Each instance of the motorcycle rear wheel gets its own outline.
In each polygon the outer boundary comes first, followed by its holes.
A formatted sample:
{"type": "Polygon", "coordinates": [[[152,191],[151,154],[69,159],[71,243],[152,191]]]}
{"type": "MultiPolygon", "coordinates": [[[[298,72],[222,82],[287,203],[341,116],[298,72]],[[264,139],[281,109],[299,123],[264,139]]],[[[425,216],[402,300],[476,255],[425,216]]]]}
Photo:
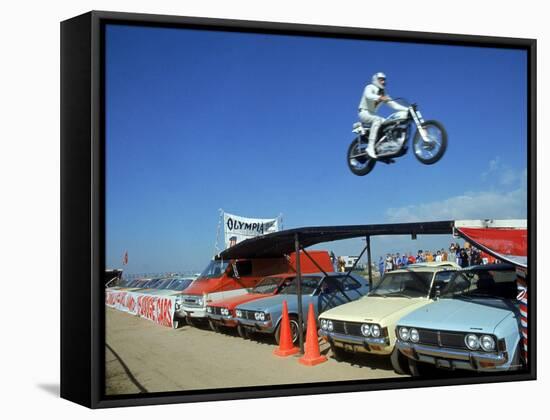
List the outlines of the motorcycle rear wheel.
{"type": "Polygon", "coordinates": [[[347,153],[347,163],[349,168],[352,173],[358,176],[364,176],[371,172],[375,165],[377,161],[367,156],[363,156],[355,158],[350,157],[358,154],[362,152],[359,147],[359,139],[357,138],[352,141],[349,147],[347,153]]]}
{"type": "Polygon", "coordinates": [[[424,121],[423,127],[427,132],[430,139],[430,143],[426,143],[423,139],[418,130],[416,132],[413,141],[413,149],[415,157],[422,163],[426,165],[430,165],[439,161],[443,156],[447,147],[447,133],[443,125],[439,122],[435,120],[424,121]]]}

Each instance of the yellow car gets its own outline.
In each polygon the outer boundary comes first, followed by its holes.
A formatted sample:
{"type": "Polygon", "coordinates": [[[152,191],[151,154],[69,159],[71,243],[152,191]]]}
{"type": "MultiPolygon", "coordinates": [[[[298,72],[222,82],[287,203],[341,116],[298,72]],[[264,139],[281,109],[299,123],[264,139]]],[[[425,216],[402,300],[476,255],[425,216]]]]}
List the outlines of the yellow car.
{"type": "Polygon", "coordinates": [[[330,343],[332,353],[336,359],[340,359],[344,351],[365,354],[390,355],[395,372],[402,374],[406,373],[407,362],[395,347],[396,338],[395,333],[396,324],[402,317],[415,310],[432,302],[444,288],[450,279],[452,272],[460,268],[457,264],[450,262],[436,262],[414,264],[385,274],[379,284],[375,287],[363,298],[337,307],[322,313],[319,318],[321,328],[319,332],[320,336],[330,343]]]}

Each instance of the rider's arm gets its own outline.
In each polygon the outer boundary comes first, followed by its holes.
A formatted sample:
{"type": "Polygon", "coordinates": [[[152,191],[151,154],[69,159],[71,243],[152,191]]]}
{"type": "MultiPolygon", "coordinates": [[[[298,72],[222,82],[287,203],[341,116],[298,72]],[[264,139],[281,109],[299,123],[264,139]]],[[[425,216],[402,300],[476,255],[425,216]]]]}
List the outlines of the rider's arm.
{"type": "Polygon", "coordinates": [[[377,101],[382,97],[378,93],[378,88],[377,88],[373,85],[367,85],[365,89],[364,95],[368,100],[377,101]]]}
{"type": "Polygon", "coordinates": [[[407,109],[406,107],[401,105],[389,98],[389,100],[385,103],[389,106],[396,111],[407,111],[407,109]]]}

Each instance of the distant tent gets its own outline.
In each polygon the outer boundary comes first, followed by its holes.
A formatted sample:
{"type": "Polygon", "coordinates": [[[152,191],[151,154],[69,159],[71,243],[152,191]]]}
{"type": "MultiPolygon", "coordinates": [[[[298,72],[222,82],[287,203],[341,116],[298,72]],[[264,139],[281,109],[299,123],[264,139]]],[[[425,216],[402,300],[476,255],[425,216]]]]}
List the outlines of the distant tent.
{"type": "Polygon", "coordinates": [[[514,264],[516,266],[527,268],[527,222],[524,218],[519,220],[463,220],[454,222],[455,232],[473,245],[500,260],[514,264]]]}

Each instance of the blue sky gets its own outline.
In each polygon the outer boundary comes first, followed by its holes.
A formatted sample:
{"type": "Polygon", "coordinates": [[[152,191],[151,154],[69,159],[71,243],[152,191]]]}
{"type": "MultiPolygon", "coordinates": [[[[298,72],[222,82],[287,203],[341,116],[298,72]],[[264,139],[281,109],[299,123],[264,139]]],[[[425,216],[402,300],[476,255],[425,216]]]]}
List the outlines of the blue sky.
{"type": "MultiPolygon", "coordinates": [[[[213,254],[218,224],[218,209],[250,217],[275,217],[282,212],[285,227],[478,218],[526,218],[527,155],[526,52],[514,50],[254,34],[246,34],[108,25],[106,48],[107,266],[119,267],[125,249],[129,254],[127,273],[202,269],[213,254]],[[441,121],[449,132],[449,147],[441,162],[425,167],[409,153],[392,165],[378,164],[372,173],[364,177],[353,176],[346,166],[345,153],[353,137],[351,130],[363,88],[377,70],[388,74],[388,94],[418,103],[424,117],[441,121]]],[[[422,237],[417,240],[384,237],[373,241],[373,256],[395,251],[404,252],[449,245],[450,237],[422,237]]],[[[351,255],[361,252],[360,239],[326,245],[338,254],[351,255]]],[[[382,109],[382,115],[388,115],[392,109],[382,109]]]]}

